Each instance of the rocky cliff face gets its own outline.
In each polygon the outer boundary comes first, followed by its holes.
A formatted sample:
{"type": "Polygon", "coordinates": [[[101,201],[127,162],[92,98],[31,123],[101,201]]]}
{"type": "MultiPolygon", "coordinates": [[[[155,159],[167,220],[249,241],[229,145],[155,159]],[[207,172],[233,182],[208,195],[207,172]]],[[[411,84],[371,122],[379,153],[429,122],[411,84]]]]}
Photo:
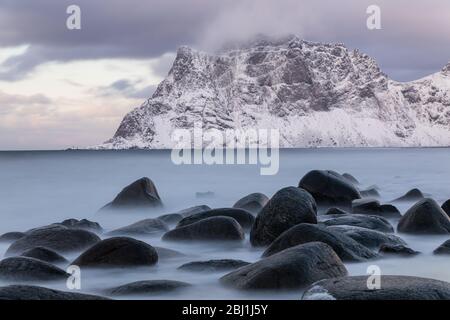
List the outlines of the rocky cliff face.
{"type": "Polygon", "coordinates": [[[193,129],[194,123],[201,123],[204,129],[216,128],[220,129],[279,128],[282,147],[319,147],[443,146],[450,146],[450,64],[437,73],[416,81],[402,83],[391,80],[381,71],[373,59],[357,50],[351,51],[341,44],[327,44],[307,42],[294,37],[278,41],[259,40],[238,48],[225,50],[216,54],[209,54],[184,47],[180,48],[168,76],[160,84],[151,98],[125,116],[114,137],[96,148],[115,149],[140,148],[170,148],[175,145],[170,136],[175,128],[193,129]]]}

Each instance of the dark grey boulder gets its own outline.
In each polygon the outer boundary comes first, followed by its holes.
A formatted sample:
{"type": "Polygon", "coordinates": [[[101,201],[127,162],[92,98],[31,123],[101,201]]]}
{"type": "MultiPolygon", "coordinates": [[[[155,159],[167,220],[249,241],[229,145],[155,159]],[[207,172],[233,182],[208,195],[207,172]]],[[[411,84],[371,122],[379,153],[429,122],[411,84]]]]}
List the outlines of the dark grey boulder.
{"type": "Polygon", "coordinates": [[[168,259],[185,257],[186,255],[178,251],[166,248],[154,246],[154,248],[157,252],[158,256],[158,260],[168,259]]]}
{"type": "Polygon", "coordinates": [[[385,233],[380,231],[354,226],[340,225],[327,227],[327,228],[336,232],[341,232],[348,236],[362,245],[372,249],[378,250],[383,244],[392,245],[406,245],[406,242],[399,237],[393,234],[385,233]]]}
{"type": "Polygon", "coordinates": [[[37,286],[19,285],[11,285],[9,286],[0,287],[0,300],[107,300],[107,298],[102,297],[94,295],[78,293],[74,292],[67,292],[41,287],[37,286]]]}
{"type": "Polygon", "coordinates": [[[342,225],[355,226],[364,228],[368,229],[377,230],[383,232],[390,232],[390,233],[394,232],[394,228],[389,222],[389,221],[384,218],[379,216],[367,215],[352,214],[345,216],[341,216],[327,220],[322,223],[328,226],[337,226],[342,225]]]}
{"type": "Polygon", "coordinates": [[[368,290],[367,285],[368,276],[361,276],[345,277],[334,279],[327,279],[314,283],[303,295],[303,300],[318,300],[322,299],[343,300],[450,300],[450,284],[446,282],[430,279],[406,276],[388,275],[381,275],[381,288],[377,290],[368,290]]]}
{"type": "Polygon", "coordinates": [[[68,275],[65,271],[49,263],[37,259],[25,257],[9,257],[11,258],[6,258],[0,261],[0,279],[8,281],[50,281],[67,279],[68,275]]]}
{"type": "Polygon", "coordinates": [[[91,221],[86,219],[76,220],[78,219],[67,219],[61,222],[61,224],[69,228],[76,229],[80,229],[89,231],[97,233],[102,233],[103,229],[98,222],[91,221]]]}
{"type": "Polygon", "coordinates": [[[380,194],[376,187],[371,187],[363,190],[360,190],[360,193],[363,198],[378,198],[382,196],[380,194]]]}
{"type": "Polygon", "coordinates": [[[27,250],[31,249],[38,246],[47,248],[55,251],[59,253],[63,253],[81,251],[91,246],[100,241],[100,238],[95,234],[89,231],[78,229],[72,229],[57,227],[50,227],[52,228],[37,229],[28,233],[23,237],[11,244],[5,255],[20,254],[27,250]]]}
{"type": "Polygon", "coordinates": [[[169,214],[165,214],[157,217],[157,219],[169,225],[177,224],[180,221],[184,218],[183,215],[176,213],[173,213],[169,214]]]}
{"type": "Polygon", "coordinates": [[[188,283],[179,281],[167,280],[145,280],[126,284],[108,290],[108,294],[112,296],[123,296],[144,295],[148,295],[166,293],[171,292],[192,286],[188,283]]]}
{"type": "Polygon", "coordinates": [[[174,213],[165,214],[158,217],[161,220],[168,224],[176,224],[184,218],[199,213],[206,211],[212,210],[209,206],[205,205],[198,205],[200,206],[196,206],[184,209],[174,213]]]}
{"type": "Polygon", "coordinates": [[[374,199],[357,199],[352,202],[352,212],[357,214],[361,214],[378,215],[388,218],[401,218],[400,211],[394,206],[389,204],[385,205],[381,205],[379,201],[374,199]]]}
{"type": "Polygon", "coordinates": [[[63,263],[68,261],[62,256],[56,252],[47,248],[43,247],[36,247],[25,251],[21,256],[26,257],[33,258],[44,261],[50,263],[63,263]]]}
{"type": "Polygon", "coordinates": [[[339,277],[347,275],[347,271],[342,262],[330,246],[319,242],[314,242],[296,246],[290,248],[251,264],[240,268],[222,277],[220,281],[226,285],[239,289],[250,290],[263,289],[261,290],[275,289],[291,289],[304,287],[322,279],[339,277]]]}
{"type": "Polygon", "coordinates": [[[404,245],[394,245],[384,244],[380,247],[379,252],[380,254],[385,255],[408,256],[406,257],[414,256],[420,253],[420,252],[414,250],[404,245]]]}
{"type": "Polygon", "coordinates": [[[208,218],[220,216],[230,217],[236,220],[240,224],[242,228],[246,229],[250,229],[255,221],[255,217],[251,213],[247,211],[242,209],[228,208],[222,208],[218,209],[214,209],[194,214],[184,218],[177,224],[177,228],[179,228],[199,221],[208,218]]]}
{"type": "Polygon", "coordinates": [[[302,223],[317,223],[317,208],[314,198],[308,192],[303,189],[294,187],[287,187],[279,191],[275,194],[258,214],[250,232],[250,241],[253,246],[264,246],[268,245],[282,233],[295,225],[302,223]]]}
{"type": "Polygon", "coordinates": [[[377,255],[369,249],[342,233],[336,232],[323,226],[308,224],[299,224],[282,233],[266,250],[263,254],[263,257],[270,256],[291,247],[305,243],[316,242],[322,242],[330,246],[336,253],[342,261],[365,261],[377,257],[377,255]]]}
{"type": "Polygon", "coordinates": [[[448,216],[450,216],[450,199],[445,202],[443,204],[441,207],[448,216]]]}
{"type": "Polygon", "coordinates": [[[330,215],[337,216],[342,215],[346,215],[350,214],[348,212],[343,210],[343,209],[332,207],[334,208],[330,208],[326,211],[325,215],[330,215]]]}
{"type": "Polygon", "coordinates": [[[450,254],[450,240],[447,240],[436,249],[432,252],[435,254],[440,255],[446,255],[450,254]]]}
{"type": "Polygon", "coordinates": [[[0,236],[0,242],[12,242],[17,240],[21,238],[26,234],[22,232],[7,232],[9,233],[4,233],[4,234],[0,236]]]}
{"type": "Polygon", "coordinates": [[[344,173],[343,175],[342,173],[342,177],[343,177],[353,184],[356,185],[358,185],[360,182],[352,175],[348,173],[344,173]]]}
{"type": "Polygon", "coordinates": [[[221,259],[219,260],[197,261],[188,263],[181,265],[178,269],[182,270],[200,272],[207,272],[224,271],[237,269],[244,266],[248,265],[251,263],[240,260],[228,259],[221,259]]]}
{"type": "Polygon", "coordinates": [[[417,234],[446,234],[450,233],[450,219],[438,204],[432,199],[426,198],[419,201],[408,210],[400,220],[397,227],[398,232],[417,234]]]}
{"type": "Polygon", "coordinates": [[[407,193],[400,197],[392,201],[393,202],[397,202],[414,201],[418,201],[424,198],[424,194],[418,189],[416,188],[407,192],[407,193]]]}
{"type": "Polygon", "coordinates": [[[337,205],[346,207],[350,207],[352,201],[361,198],[361,194],[354,185],[341,175],[333,171],[314,170],[306,174],[301,180],[299,184],[299,187],[304,189],[312,195],[316,201],[318,206],[335,206],[337,205]]]}
{"type": "Polygon", "coordinates": [[[176,212],[176,213],[180,214],[184,217],[187,217],[192,215],[198,213],[205,211],[211,210],[211,208],[209,206],[205,205],[199,205],[197,206],[196,206],[184,209],[176,212]]]}
{"type": "Polygon", "coordinates": [[[117,268],[128,267],[151,266],[157,263],[158,259],[157,251],[150,245],[144,242],[135,239],[124,237],[116,237],[103,240],[87,250],[78,257],[72,264],[80,267],[99,268],[117,268]]]}
{"type": "Polygon", "coordinates": [[[219,241],[223,240],[230,241],[239,241],[245,238],[244,232],[240,224],[234,219],[230,217],[218,216],[204,219],[185,226],[176,228],[164,234],[162,240],[170,240],[174,241],[179,240],[194,240],[192,241],[201,240],[215,240],[219,241]]]}
{"type": "Polygon", "coordinates": [[[115,197],[113,201],[103,207],[101,210],[118,210],[138,208],[149,208],[160,207],[162,206],[162,202],[155,185],[151,179],[144,177],[132,183],[126,187],[115,197]]]}
{"type": "Polygon", "coordinates": [[[253,193],[244,197],[236,202],[233,206],[233,208],[238,208],[246,210],[254,213],[258,213],[267,203],[270,199],[265,195],[261,193],[253,193]]]}
{"type": "Polygon", "coordinates": [[[129,235],[136,236],[157,235],[165,232],[169,230],[168,225],[159,219],[154,219],[150,218],[139,221],[127,226],[113,230],[107,233],[107,235],[112,236],[129,235]]]}

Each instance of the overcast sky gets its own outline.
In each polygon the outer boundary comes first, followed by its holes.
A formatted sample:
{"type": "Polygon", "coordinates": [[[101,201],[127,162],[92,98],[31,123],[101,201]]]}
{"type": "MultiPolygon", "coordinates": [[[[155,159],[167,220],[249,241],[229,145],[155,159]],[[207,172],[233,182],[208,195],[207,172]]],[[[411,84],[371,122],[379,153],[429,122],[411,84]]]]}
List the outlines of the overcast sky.
{"type": "Polygon", "coordinates": [[[338,0],[70,0],[0,0],[0,150],[13,149],[57,149],[98,144],[111,137],[124,115],[151,95],[155,87],[168,72],[178,45],[188,45],[204,51],[213,51],[225,42],[245,39],[258,34],[276,35],[295,34],[307,40],[326,42],[341,42],[352,48],[357,48],[375,58],[385,73],[394,79],[402,81],[414,80],[440,70],[450,59],[450,0],[425,1],[421,0],[338,0]],[[66,25],[66,8],[74,3],[81,8],[81,30],[67,30],[66,25]],[[370,31],[366,27],[367,7],[373,4],[380,5],[382,29],[370,31]]]}

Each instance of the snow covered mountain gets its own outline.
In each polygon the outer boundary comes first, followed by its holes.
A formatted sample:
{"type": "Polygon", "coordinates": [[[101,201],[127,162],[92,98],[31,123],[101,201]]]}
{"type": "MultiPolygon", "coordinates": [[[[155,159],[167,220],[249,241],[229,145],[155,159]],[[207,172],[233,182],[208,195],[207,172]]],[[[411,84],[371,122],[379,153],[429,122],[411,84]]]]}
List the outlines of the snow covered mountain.
{"type": "Polygon", "coordinates": [[[282,147],[385,147],[408,146],[450,146],[450,63],[437,73],[416,81],[402,83],[391,80],[381,71],[373,59],[357,50],[348,50],[343,44],[326,44],[304,41],[294,36],[284,39],[274,40],[260,39],[239,47],[227,49],[215,54],[204,53],[185,47],[179,48],[176,58],[168,75],[160,84],[151,98],[125,116],[113,138],[95,148],[106,149],[150,148],[170,148],[175,145],[170,136],[175,128],[193,129],[194,123],[202,123],[204,129],[215,128],[220,129],[279,128],[282,147]]]}

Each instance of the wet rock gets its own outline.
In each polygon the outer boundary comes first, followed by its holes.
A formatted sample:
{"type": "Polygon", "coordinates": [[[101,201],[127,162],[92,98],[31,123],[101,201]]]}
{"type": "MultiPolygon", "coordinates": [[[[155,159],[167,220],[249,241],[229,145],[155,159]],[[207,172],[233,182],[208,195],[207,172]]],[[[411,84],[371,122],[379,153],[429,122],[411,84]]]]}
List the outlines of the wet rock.
{"type": "Polygon", "coordinates": [[[241,228],[247,229],[251,228],[255,220],[255,218],[251,213],[247,211],[242,209],[228,208],[223,208],[219,209],[214,209],[194,214],[184,218],[177,224],[177,228],[185,226],[199,221],[207,218],[221,216],[230,217],[236,220],[243,227],[241,228]]]}
{"type": "Polygon", "coordinates": [[[0,236],[0,242],[12,242],[17,240],[21,238],[26,234],[22,232],[9,232],[0,236]]]}
{"type": "Polygon", "coordinates": [[[357,214],[361,214],[378,215],[389,218],[401,218],[401,215],[398,209],[394,206],[389,204],[385,205],[381,205],[379,201],[374,199],[357,199],[352,202],[352,212],[357,214]]]}
{"type": "Polygon", "coordinates": [[[359,181],[352,175],[348,173],[344,173],[343,175],[342,173],[342,177],[346,178],[348,181],[355,185],[358,185],[359,183],[359,181]]]}
{"type": "Polygon", "coordinates": [[[362,276],[346,277],[335,279],[326,279],[313,284],[304,294],[302,299],[307,300],[327,299],[338,300],[446,300],[450,299],[450,284],[446,282],[430,279],[416,277],[387,275],[381,275],[381,288],[377,290],[367,290],[367,276],[362,276]]]}
{"type": "Polygon", "coordinates": [[[221,278],[221,282],[229,286],[239,289],[251,290],[260,289],[288,289],[305,287],[319,280],[324,279],[339,277],[347,275],[347,271],[342,262],[330,246],[319,242],[314,242],[296,246],[290,248],[251,264],[240,268],[228,274],[221,278]]]}
{"type": "Polygon", "coordinates": [[[67,279],[68,275],[65,271],[49,263],[32,258],[24,257],[10,257],[0,261],[0,279],[8,281],[47,281],[67,279]]]}
{"type": "Polygon", "coordinates": [[[337,208],[329,208],[325,214],[326,215],[333,215],[337,216],[342,215],[348,215],[349,213],[341,209],[337,208]]]}
{"type": "Polygon", "coordinates": [[[86,219],[76,220],[78,219],[67,219],[60,223],[63,225],[69,228],[74,229],[80,229],[89,231],[97,233],[102,233],[103,229],[98,222],[94,222],[86,219]]]}
{"type": "Polygon", "coordinates": [[[59,253],[81,251],[97,243],[100,239],[97,235],[89,231],[77,229],[71,229],[59,227],[50,227],[52,228],[37,229],[28,233],[23,237],[11,244],[5,255],[20,254],[27,250],[31,249],[38,246],[53,250],[59,253]]]}
{"type": "Polygon", "coordinates": [[[360,227],[352,226],[340,225],[327,227],[327,228],[336,232],[341,232],[348,236],[362,245],[372,249],[379,249],[383,244],[390,245],[405,245],[406,247],[406,242],[399,237],[395,235],[360,227]]]}
{"type": "Polygon", "coordinates": [[[426,198],[419,201],[408,210],[400,220],[397,227],[398,232],[417,234],[445,234],[450,233],[450,219],[438,204],[432,199],[426,198]]]}
{"type": "Polygon", "coordinates": [[[251,244],[254,246],[263,246],[268,245],[282,233],[298,223],[317,223],[317,208],[314,198],[306,191],[300,188],[289,187],[280,190],[275,194],[258,214],[251,230],[250,237],[251,244]]]}
{"type": "Polygon", "coordinates": [[[432,252],[435,254],[439,254],[437,255],[443,254],[447,255],[450,254],[450,240],[447,240],[436,249],[432,252]]]}
{"type": "Polygon", "coordinates": [[[245,238],[244,232],[240,224],[234,219],[230,217],[218,216],[204,219],[182,227],[178,227],[164,234],[162,240],[234,240],[232,241],[241,240],[245,238]]]}
{"type": "Polygon", "coordinates": [[[67,262],[67,260],[56,252],[52,250],[42,247],[36,247],[25,251],[21,256],[26,257],[33,258],[50,263],[62,263],[67,262]]]}
{"type": "Polygon", "coordinates": [[[205,205],[198,205],[200,206],[196,206],[184,209],[177,212],[176,213],[180,214],[184,217],[187,217],[192,215],[195,214],[206,211],[211,210],[211,209],[209,206],[205,205]]]}
{"type": "Polygon", "coordinates": [[[37,286],[19,285],[12,285],[8,286],[0,287],[0,300],[105,300],[108,299],[103,297],[92,295],[73,292],[66,292],[37,286]]]}
{"type": "Polygon", "coordinates": [[[145,280],[143,281],[139,281],[119,286],[109,290],[109,294],[113,296],[141,295],[146,295],[166,293],[192,286],[188,283],[178,281],[168,280],[145,280]]]}
{"type": "Polygon", "coordinates": [[[270,199],[265,195],[261,193],[253,193],[244,197],[236,202],[233,206],[233,208],[238,208],[246,210],[254,213],[258,213],[267,203],[270,199]]]}
{"type": "Polygon", "coordinates": [[[396,245],[382,244],[378,252],[384,255],[391,255],[410,256],[414,256],[420,253],[420,252],[414,250],[404,245],[396,245]]]}
{"type": "Polygon", "coordinates": [[[158,260],[176,258],[178,258],[186,256],[186,255],[178,251],[166,248],[161,247],[157,247],[155,246],[154,248],[157,252],[158,256],[158,260]]]}
{"type": "Polygon", "coordinates": [[[206,271],[208,272],[223,271],[237,269],[244,266],[248,265],[251,263],[240,260],[226,259],[221,259],[219,260],[197,261],[188,263],[181,265],[178,269],[182,270],[191,271],[202,272],[206,271]]]}
{"type": "Polygon", "coordinates": [[[441,207],[448,216],[450,216],[450,199],[446,201],[441,207]]]}
{"type": "Polygon", "coordinates": [[[360,193],[363,198],[378,198],[382,196],[380,194],[376,187],[371,187],[364,190],[360,190],[360,193]]]}
{"type": "Polygon", "coordinates": [[[407,193],[400,197],[392,201],[393,202],[397,202],[414,201],[418,201],[424,198],[424,196],[422,192],[418,189],[415,188],[407,192],[407,193]]]}
{"type": "Polygon", "coordinates": [[[342,225],[355,226],[373,230],[377,230],[383,232],[394,232],[393,226],[385,218],[378,216],[368,215],[350,214],[352,215],[342,216],[335,218],[330,219],[323,222],[327,226],[335,226],[342,225]]]}
{"type": "Polygon", "coordinates": [[[299,224],[286,231],[277,238],[267,249],[263,254],[264,257],[270,256],[288,248],[305,243],[316,242],[322,242],[330,246],[336,253],[342,261],[365,261],[376,257],[377,255],[369,249],[342,233],[336,232],[323,226],[308,224],[299,224]]]}
{"type": "Polygon", "coordinates": [[[157,217],[157,219],[167,224],[171,225],[176,224],[184,218],[183,215],[176,213],[173,213],[169,214],[165,214],[157,217]]]}
{"type": "Polygon", "coordinates": [[[158,193],[157,189],[152,180],[146,177],[144,177],[132,183],[126,187],[116,196],[114,200],[102,208],[101,210],[112,210],[116,209],[120,210],[134,208],[149,208],[160,207],[162,206],[162,202],[158,193]]]}
{"type": "Polygon", "coordinates": [[[99,268],[129,267],[146,266],[150,266],[156,264],[158,260],[157,251],[150,245],[144,242],[135,239],[124,237],[116,237],[103,240],[87,250],[78,257],[72,264],[80,267],[99,268]]]}
{"type": "Polygon", "coordinates": [[[145,219],[124,227],[108,232],[107,235],[113,236],[124,235],[140,236],[153,235],[157,235],[165,232],[169,230],[169,228],[166,223],[158,219],[153,219],[145,219]]]}
{"type": "Polygon", "coordinates": [[[315,170],[306,174],[301,180],[299,184],[299,187],[304,189],[312,195],[316,201],[318,206],[339,206],[350,207],[353,200],[361,198],[361,195],[354,185],[341,175],[333,171],[327,171],[315,170]]]}

